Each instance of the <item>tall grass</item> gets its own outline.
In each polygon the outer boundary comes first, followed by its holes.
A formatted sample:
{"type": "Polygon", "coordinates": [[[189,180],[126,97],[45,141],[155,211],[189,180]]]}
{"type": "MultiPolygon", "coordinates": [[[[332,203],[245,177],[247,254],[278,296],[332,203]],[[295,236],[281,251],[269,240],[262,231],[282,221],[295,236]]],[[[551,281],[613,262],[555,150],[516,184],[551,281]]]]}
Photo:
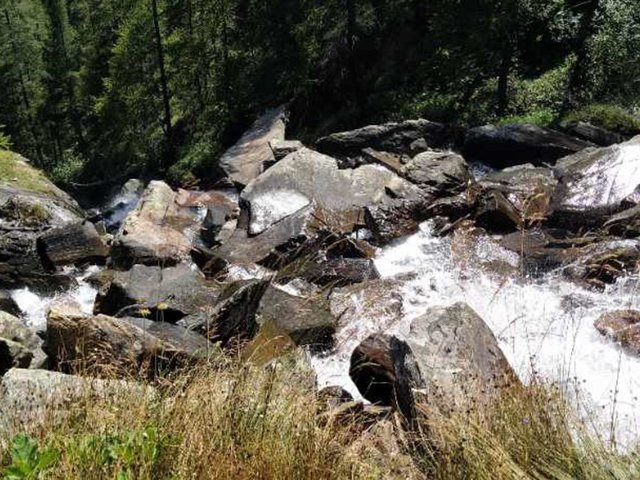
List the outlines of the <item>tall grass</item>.
{"type": "Polygon", "coordinates": [[[586,434],[558,390],[536,382],[529,386],[514,385],[491,407],[444,416],[422,404],[420,427],[411,433],[399,430],[400,421],[363,422],[357,413],[327,414],[316,392],[315,383],[309,372],[288,359],[263,368],[240,361],[218,360],[215,365],[205,365],[164,379],[157,388],[160,395],[142,398],[139,394],[107,400],[79,401],[70,406],[70,415],[60,421],[48,423],[42,428],[17,437],[3,455],[3,478],[16,479],[38,478],[143,479],[487,479],[640,479],[640,457],[635,453],[621,455],[610,451],[600,441],[586,434]]]}

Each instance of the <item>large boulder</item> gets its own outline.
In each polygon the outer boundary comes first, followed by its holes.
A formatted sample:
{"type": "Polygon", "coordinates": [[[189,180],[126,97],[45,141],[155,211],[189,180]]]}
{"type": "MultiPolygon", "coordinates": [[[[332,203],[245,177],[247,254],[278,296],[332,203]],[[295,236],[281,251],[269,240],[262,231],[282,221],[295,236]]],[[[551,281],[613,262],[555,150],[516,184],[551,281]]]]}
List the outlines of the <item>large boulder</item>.
{"type": "Polygon", "coordinates": [[[249,130],[243,134],[239,141],[226,152],[219,161],[219,167],[228,178],[236,185],[243,187],[261,174],[265,168],[265,164],[270,164],[276,161],[269,142],[276,140],[285,140],[286,112],[284,106],[268,111],[258,118],[249,130]]]}
{"type": "Polygon", "coordinates": [[[257,235],[287,217],[313,204],[320,209],[338,217],[343,217],[351,212],[361,211],[363,207],[379,202],[385,197],[387,188],[395,188],[407,183],[392,172],[382,167],[367,165],[354,169],[339,169],[335,159],[305,148],[287,157],[268,170],[245,188],[241,195],[250,212],[249,231],[250,235],[257,235]]]}
{"type": "Polygon", "coordinates": [[[612,214],[637,204],[640,200],[640,135],[627,142],[604,148],[589,149],[564,158],[556,165],[555,172],[560,182],[555,195],[553,220],[558,224],[578,228],[584,226],[600,226],[612,214]]]}
{"type": "Polygon", "coordinates": [[[604,147],[623,142],[626,139],[621,135],[598,126],[593,125],[589,123],[578,121],[563,126],[563,130],[570,135],[592,143],[599,146],[604,146],[604,147]]]}
{"type": "Polygon", "coordinates": [[[37,241],[39,251],[49,265],[57,266],[87,263],[104,262],[109,253],[108,247],[91,222],[86,221],[81,223],[75,223],[53,229],[39,236],[37,241]]]}
{"type": "Polygon", "coordinates": [[[215,282],[208,280],[193,266],[181,263],[173,267],[166,268],[136,264],[129,271],[113,272],[111,282],[100,290],[96,299],[95,312],[115,316],[139,316],[139,311],[146,311],[149,318],[158,319],[173,323],[183,319],[187,322],[194,322],[208,317],[209,311],[219,295],[221,289],[215,282]]]}
{"type": "Polygon", "coordinates": [[[196,223],[194,217],[187,211],[181,210],[176,201],[176,194],[166,183],[159,181],[151,181],[135,209],[128,216],[115,237],[112,249],[112,260],[117,267],[124,268],[129,268],[136,263],[160,265],[170,265],[175,264],[186,257],[191,249],[191,241],[185,233],[186,229],[196,223]]]}
{"type": "Polygon", "coordinates": [[[284,286],[271,283],[263,293],[256,312],[259,325],[269,325],[279,332],[286,334],[298,345],[308,345],[314,349],[320,350],[332,345],[334,333],[338,319],[332,314],[327,296],[312,289],[298,288],[296,281],[284,286]]]}
{"type": "Polygon", "coordinates": [[[482,161],[498,168],[502,168],[529,163],[539,166],[547,164],[554,164],[558,159],[594,145],[588,142],[574,138],[563,133],[546,128],[528,124],[514,124],[500,127],[489,125],[479,127],[468,130],[465,139],[463,150],[465,158],[482,161]]]}
{"type": "Polygon", "coordinates": [[[640,355],[640,312],[633,310],[619,310],[606,313],[596,320],[594,326],[600,333],[614,340],[634,355],[640,355]]]}
{"type": "Polygon", "coordinates": [[[366,339],[354,352],[351,358],[351,375],[362,394],[373,401],[397,407],[409,421],[415,413],[415,404],[420,401],[433,409],[445,414],[456,411],[463,411],[474,406],[486,404],[495,398],[505,386],[517,381],[516,376],[499,347],[493,333],[480,317],[466,304],[458,303],[448,307],[433,307],[412,322],[409,333],[404,339],[392,336],[376,334],[366,339]]]}
{"type": "Polygon", "coordinates": [[[369,148],[380,151],[395,153],[414,153],[413,145],[420,141],[432,148],[439,148],[453,144],[455,133],[449,126],[422,119],[410,120],[399,123],[390,123],[366,126],[355,130],[331,134],[331,135],[318,139],[315,146],[320,152],[343,159],[356,159],[362,155],[362,150],[369,148]]]}
{"type": "Polygon", "coordinates": [[[26,159],[12,152],[0,151],[0,288],[12,289],[27,286],[42,291],[51,291],[66,283],[64,277],[53,274],[44,266],[37,251],[36,244],[37,237],[53,228],[81,221],[83,215],[76,202],[47,179],[43,173],[29,165],[26,159]]]}
{"type": "Polygon", "coordinates": [[[481,178],[469,188],[469,193],[475,204],[475,217],[479,226],[491,231],[504,232],[512,231],[521,227],[544,221],[552,212],[552,199],[558,182],[555,178],[551,169],[543,167],[535,167],[528,164],[507,168],[501,171],[491,173],[481,178]]]}
{"type": "Polygon", "coordinates": [[[63,422],[72,414],[75,408],[88,402],[105,401],[116,406],[122,398],[123,405],[142,404],[156,397],[154,390],[150,387],[131,382],[79,377],[51,371],[37,370],[11,369],[0,380],[0,404],[2,408],[0,415],[0,447],[7,448],[6,442],[19,433],[30,433],[46,427],[51,428],[52,424],[63,422]]]}
{"type": "Polygon", "coordinates": [[[115,318],[104,315],[90,316],[53,308],[49,312],[47,324],[47,338],[45,348],[55,369],[68,372],[87,371],[97,374],[107,374],[115,372],[125,375],[146,375],[151,377],[158,372],[185,364],[206,357],[215,350],[213,345],[200,335],[176,325],[139,318],[115,318]]]}
{"type": "MultiPolygon", "coordinates": [[[[19,356],[17,365],[11,361],[11,365],[5,362],[4,367],[18,366],[29,367],[39,367],[45,362],[46,357],[42,349],[42,342],[40,338],[18,318],[0,310],[0,341],[4,341],[5,358],[9,357],[14,359],[19,356]]],[[[4,369],[0,359],[0,370],[4,369]]]]}

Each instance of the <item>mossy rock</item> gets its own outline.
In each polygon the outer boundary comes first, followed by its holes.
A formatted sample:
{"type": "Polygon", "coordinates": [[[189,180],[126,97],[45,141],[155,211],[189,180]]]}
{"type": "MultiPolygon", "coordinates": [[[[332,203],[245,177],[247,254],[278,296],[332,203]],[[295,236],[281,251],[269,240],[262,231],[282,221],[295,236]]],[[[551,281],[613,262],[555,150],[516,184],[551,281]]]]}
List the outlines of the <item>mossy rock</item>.
{"type": "Polygon", "coordinates": [[[57,195],[60,191],[41,171],[28,164],[22,156],[10,151],[0,151],[0,184],[19,189],[46,194],[48,195],[52,194],[57,195]]]}
{"type": "Polygon", "coordinates": [[[604,104],[594,104],[583,107],[568,114],[562,119],[561,125],[568,125],[580,122],[585,122],[625,136],[631,136],[640,134],[640,118],[617,106],[604,104]]]}

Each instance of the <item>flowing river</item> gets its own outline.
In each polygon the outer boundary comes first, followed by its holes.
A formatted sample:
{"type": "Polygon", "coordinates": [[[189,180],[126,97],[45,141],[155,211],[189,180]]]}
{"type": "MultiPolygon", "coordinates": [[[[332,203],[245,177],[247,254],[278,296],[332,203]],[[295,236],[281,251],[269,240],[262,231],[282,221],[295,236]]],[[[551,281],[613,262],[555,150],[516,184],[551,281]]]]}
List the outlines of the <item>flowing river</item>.
{"type": "MultiPolygon", "coordinates": [[[[583,289],[563,279],[559,273],[550,273],[538,279],[498,279],[479,269],[467,268],[453,260],[451,239],[432,236],[430,224],[421,225],[421,231],[382,250],[375,263],[381,275],[388,278],[400,274],[413,274],[409,280],[402,280],[403,315],[401,321],[390,324],[383,318],[359,318],[357,324],[343,325],[337,335],[337,350],[329,357],[316,357],[312,360],[322,385],[340,385],[358,398],[358,392],[348,375],[350,354],[359,342],[375,331],[385,330],[401,337],[408,332],[411,321],[432,306],[446,306],[458,302],[466,302],[483,318],[492,330],[509,361],[523,381],[530,381],[534,376],[551,381],[562,387],[586,424],[606,440],[614,439],[618,447],[629,447],[638,438],[640,422],[640,359],[627,354],[615,343],[599,334],[592,324],[602,313],[625,308],[639,309],[638,277],[630,276],[601,292],[583,289]]],[[[518,256],[502,249],[491,241],[479,245],[478,254],[485,260],[499,260],[517,265],[518,256]]]]}

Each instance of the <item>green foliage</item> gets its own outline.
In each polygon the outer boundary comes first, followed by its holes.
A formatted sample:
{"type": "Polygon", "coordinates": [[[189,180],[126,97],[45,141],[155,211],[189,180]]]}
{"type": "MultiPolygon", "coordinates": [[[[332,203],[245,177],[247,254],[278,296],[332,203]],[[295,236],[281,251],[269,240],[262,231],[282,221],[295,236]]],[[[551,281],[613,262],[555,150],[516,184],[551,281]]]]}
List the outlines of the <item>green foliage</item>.
{"type": "Polygon", "coordinates": [[[10,462],[2,471],[3,478],[6,480],[32,480],[43,478],[46,472],[54,466],[59,456],[58,451],[49,446],[40,448],[34,439],[24,434],[20,434],[13,439],[10,449],[10,462]]]}
{"type": "Polygon", "coordinates": [[[65,186],[67,186],[78,179],[82,173],[85,163],[82,157],[70,150],[66,150],[60,162],[56,164],[51,171],[50,174],[51,179],[56,183],[65,186]]]}
{"type": "Polygon", "coordinates": [[[496,124],[500,126],[512,124],[532,124],[544,127],[552,126],[556,118],[556,114],[554,111],[547,109],[542,109],[529,112],[522,115],[512,115],[501,118],[496,124]]]}
{"type": "Polygon", "coordinates": [[[569,113],[562,119],[563,123],[573,123],[581,121],[590,123],[608,130],[625,135],[634,135],[640,133],[640,118],[630,113],[626,110],[618,106],[602,104],[594,104],[582,108],[569,113]]]}
{"type": "Polygon", "coordinates": [[[2,125],[0,125],[0,150],[10,150],[11,148],[11,140],[10,136],[3,132],[2,129],[5,127],[2,125]]]}

